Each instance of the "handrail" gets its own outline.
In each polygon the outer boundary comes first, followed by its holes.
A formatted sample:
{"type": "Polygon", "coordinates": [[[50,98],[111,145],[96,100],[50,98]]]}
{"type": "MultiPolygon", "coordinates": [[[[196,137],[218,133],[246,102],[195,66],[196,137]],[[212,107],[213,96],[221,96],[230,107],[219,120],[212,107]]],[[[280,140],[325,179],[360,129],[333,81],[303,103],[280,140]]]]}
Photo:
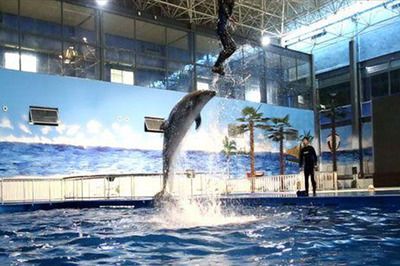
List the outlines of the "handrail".
{"type": "MultiPolygon", "coordinates": [[[[30,178],[0,179],[0,194],[1,204],[20,202],[30,203],[41,202],[52,202],[69,200],[110,199],[129,199],[145,197],[153,197],[162,188],[162,175],[158,173],[148,174],[123,174],[80,176],[61,178],[38,179],[30,178]]],[[[240,193],[250,193],[252,188],[250,180],[246,178],[240,179],[228,179],[219,177],[215,174],[203,173],[196,173],[195,178],[178,178],[174,180],[174,194],[185,193],[195,196],[203,195],[213,193],[221,194],[240,193]]],[[[304,186],[304,179],[302,174],[294,174],[292,175],[268,176],[255,178],[255,184],[256,192],[294,192],[304,186]]],[[[337,177],[336,173],[325,173],[317,173],[318,190],[337,189],[337,177]]],[[[181,177],[187,176],[185,172],[176,174],[181,177]]]]}

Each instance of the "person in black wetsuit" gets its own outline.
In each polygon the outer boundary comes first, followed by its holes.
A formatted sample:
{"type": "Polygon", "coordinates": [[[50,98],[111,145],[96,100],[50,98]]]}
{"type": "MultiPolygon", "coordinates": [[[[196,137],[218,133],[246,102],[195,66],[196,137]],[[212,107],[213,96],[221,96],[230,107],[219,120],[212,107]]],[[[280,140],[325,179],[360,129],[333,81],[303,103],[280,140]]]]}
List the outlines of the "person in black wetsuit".
{"type": "Polygon", "coordinates": [[[300,160],[299,165],[301,169],[302,167],[304,171],[305,181],[305,191],[307,196],[308,196],[309,186],[309,177],[310,175],[311,179],[313,190],[313,194],[315,197],[316,193],[316,182],[314,176],[314,169],[316,168],[317,164],[317,156],[314,148],[310,145],[308,137],[304,137],[302,141],[303,145],[300,152],[300,160]]]}
{"type": "Polygon", "coordinates": [[[235,20],[233,16],[233,11],[235,3],[235,0],[218,0],[219,9],[218,12],[218,19],[217,33],[223,46],[223,50],[220,52],[219,56],[212,69],[212,72],[217,73],[221,75],[225,75],[223,64],[237,49],[236,44],[232,37],[228,31],[228,21],[235,23],[235,20]]]}

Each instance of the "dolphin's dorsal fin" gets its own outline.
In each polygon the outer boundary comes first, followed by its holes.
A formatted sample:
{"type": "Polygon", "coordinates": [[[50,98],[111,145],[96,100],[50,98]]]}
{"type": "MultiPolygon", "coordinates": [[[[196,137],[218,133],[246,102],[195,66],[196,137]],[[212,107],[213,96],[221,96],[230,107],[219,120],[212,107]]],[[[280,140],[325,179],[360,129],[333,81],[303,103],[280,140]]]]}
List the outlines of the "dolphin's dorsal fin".
{"type": "Polygon", "coordinates": [[[200,113],[195,120],[196,126],[196,130],[200,127],[202,119],[201,121],[201,118],[200,113]]]}

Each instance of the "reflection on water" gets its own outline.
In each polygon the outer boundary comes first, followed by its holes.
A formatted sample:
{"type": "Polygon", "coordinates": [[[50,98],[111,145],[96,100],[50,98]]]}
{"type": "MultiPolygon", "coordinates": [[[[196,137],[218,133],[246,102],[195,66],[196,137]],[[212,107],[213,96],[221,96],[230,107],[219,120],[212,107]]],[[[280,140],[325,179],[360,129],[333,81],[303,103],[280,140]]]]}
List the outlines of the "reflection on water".
{"type": "Polygon", "coordinates": [[[231,210],[220,206],[210,206],[209,210],[191,209],[195,203],[185,202],[181,205],[182,211],[176,210],[168,214],[163,213],[156,209],[112,209],[58,210],[8,214],[0,214],[0,265],[12,264],[21,265],[34,263],[45,265],[95,265],[99,264],[114,265],[151,264],[196,265],[287,265],[329,265],[346,264],[387,265],[400,263],[400,211],[369,208],[357,210],[343,210],[332,208],[298,207],[250,207],[238,206],[231,210]]]}

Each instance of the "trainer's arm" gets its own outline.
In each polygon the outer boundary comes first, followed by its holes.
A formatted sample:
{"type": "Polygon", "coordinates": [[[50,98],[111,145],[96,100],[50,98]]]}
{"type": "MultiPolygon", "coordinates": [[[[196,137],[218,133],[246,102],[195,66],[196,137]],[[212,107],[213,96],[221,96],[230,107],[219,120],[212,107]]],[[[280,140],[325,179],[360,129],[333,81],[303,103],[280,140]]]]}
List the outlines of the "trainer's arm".
{"type": "Polygon", "coordinates": [[[302,168],[303,164],[303,149],[300,149],[299,158],[299,167],[302,168]]]}
{"type": "Polygon", "coordinates": [[[314,159],[314,165],[317,166],[318,162],[318,158],[316,154],[316,152],[314,148],[312,148],[312,151],[314,159]]]}

